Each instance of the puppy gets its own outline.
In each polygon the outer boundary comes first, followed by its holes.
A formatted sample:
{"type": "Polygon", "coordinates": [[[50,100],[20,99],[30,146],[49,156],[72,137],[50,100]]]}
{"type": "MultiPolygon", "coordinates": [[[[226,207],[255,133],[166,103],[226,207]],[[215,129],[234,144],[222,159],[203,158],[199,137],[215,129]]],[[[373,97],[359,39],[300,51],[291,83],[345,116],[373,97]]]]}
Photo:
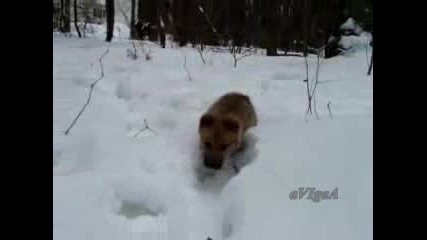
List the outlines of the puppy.
{"type": "MultiPolygon", "coordinates": [[[[253,104],[248,96],[237,92],[230,92],[217,99],[201,117],[199,121],[199,135],[203,157],[203,163],[205,167],[212,169],[218,170],[222,168],[225,158],[230,155],[239,151],[243,150],[242,140],[248,129],[257,126],[257,116],[253,104]]],[[[238,173],[238,169],[233,165],[233,166],[238,173]]]]}

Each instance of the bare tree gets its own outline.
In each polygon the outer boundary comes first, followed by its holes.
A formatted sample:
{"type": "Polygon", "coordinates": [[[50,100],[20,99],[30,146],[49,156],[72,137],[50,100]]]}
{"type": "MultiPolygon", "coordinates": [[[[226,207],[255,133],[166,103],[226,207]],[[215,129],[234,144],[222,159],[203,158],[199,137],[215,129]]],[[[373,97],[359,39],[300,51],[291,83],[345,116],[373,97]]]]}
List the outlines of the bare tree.
{"type": "Polygon", "coordinates": [[[277,56],[278,39],[277,35],[278,31],[278,23],[281,21],[278,21],[278,14],[279,0],[271,0],[269,1],[261,1],[261,10],[260,15],[262,19],[262,31],[261,36],[263,40],[262,43],[263,46],[266,50],[268,56],[277,56]]]}
{"type": "Polygon", "coordinates": [[[80,39],[82,36],[79,29],[78,22],[78,9],[77,0],[74,0],[74,7],[73,5],[74,11],[74,24],[79,37],[80,39]]]}
{"type": "MultiPolygon", "coordinates": [[[[307,17],[303,17],[301,23],[302,21],[303,37],[303,55],[306,59],[307,58],[308,52],[308,46],[309,22],[310,22],[308,18],[307,17]]],[[[302,0],[302,5],[303,3],[302,10],[303,16],[308,16],[308,4],[307,0],[302,0]]]]}
{"type": "MultiPolygon", "coordinates": [[[[145,60],[147,60],[148,61],[152,59],[151,53],[151,49],[152,48],[148,47],[148,51],[146,50],[144,45],[145,45],[143,40],[139,41],[134,39],[131,39],[130,41],[132,45],[132,49],[127,49],[127,55],[133,59],[134,60],[138,59],[138,54],[137,43],[139,42],[140,47],[143,54],[144,56],[145,54],[145,60]]],[[[144,28],[147,27],[148,24],[146,24],[141,27],[141,31],[144,31],[144,28]]]]}
{"type": "MultiPolygon", "coordinates": [[[[96,4],[96,0],[85,0],[77,7],[81,9],[81,13],[83,16],[83,20],[84,22],[82,28],[83,36],[85,39],[86,35],[86,32],[88,32],[87,27],[88,23],[92,23],[92,20],[90,16],[90,12],[94,7],[96,4]]],[[[93,26],[92,25],[88,25],[90,26],[90,32],[94,32],[93,26]]]]}
{"type": "Polygon", "coordinates": [[[123,17],[126,23],[131,30],[132,25],[130,17],[128,15],[129,10],[131,10],[131,9],[124,7],[119,3],[118,5],[117,3],[117,7],[119,11],[123,17]]]}
{"type": "Polygon", "coordinates": [[[131,39],[135,39],[136,37],[135,21],[136,5],[136,0],[131,0],[131,10],[130,23],[130,31],[131,39]]]}
{"type": "Polygon", "coordinates": [[[64,33],[69,33],[70,31],[70,0],[61,0],[60,5],[60,31],[64,33]]]}
{"type": "Polygon", "coordinates": [[[166,11],[165,6],[166,0],[157,0],[156,2],[157,8],[156,6],[157,14],[157,25],[158,33],[160,36],[160,43],[162,48],[165,48],[166,42],[165,30],[166,26],[165,25],[165,21],[167,17],[166,15],[166,11]]]}
{"type": "MultiPolygon", "coordinates": [[[[136,25],[143,25],[149,21],[150,25],[142,35],[149,37],[150,41],[163,43],[164,32],[173,34],[173,38],[181,47],[189,43],[198,48],[199,54],[203,53],[205,45],[216,46],[224,46],[231,42],[238,47],[249,46],[265,48],[268,56],[276,56],[281,55],[277,50],[284,50],[286,55],[296,55],[295,52],[308,54],[307,49],[311,46],[319,47],[325,43],[317,44],[319,32],[323,35],[322,39],[327,40],[334,35],[337,40],[340,35],[341,16],[344,9],[356,5],[363,8],[368,0],[361,0],[359,4],[355,4],[351,1],[331,0],[317,1],[299,0],[207,0],[128,0],[128,4],[137,5],[137,15],[136,25]],[[208,15],[211,21],[207,25],[203,16],[208,15]],[[198,13],[198,6],[204,10],[204,15],[198,13]],[[215,26],[216,32],[210,27],[215,26]]],[[[337,51],[337,44],[331,44],[326,50],[325,57],[335,56],[337,51]]]]}
{"type": "MultiPolygon", "coordinates": [[[[118,5],[117,4],[118,9],[122,15],[126,23],[131,30],[130,37],[130,41],[132,45],[132,49],[127,49],[127,55],[134,60],[138,59],[138,52],[135,41],[133,40],[137,37],[135,36],[136,32],[135,30],[136,30],[134,18],[135,12],[135,0],[132,0],[132,5],[130,9],[131,13],[130,16],[130,20],[127,13],[130,10],[125,8],[120,4],[120,1],[118,5]]],[[[141,42],[141,47],[143,48],[143,44],[141,42]]],[[[144,26],[141,27],[144,28],[144,26]]],[[[143,50],[144,53],[144,49],[141,50],[143,50]]]]}
{"type": "Polygon", "coordinates": [[[107,25],[107,32],[106,41],[110,43],[113,37],[114,27],[115,8],[114,5],[114,0],[106,0],[106,13],[107,21],[106,19],[107,25]]]}
{"type": "Polygon", "coordinates": [[[251,47],[242,50],[242,47],[238,47],[233,44],[231,48],[230,46],[230,53],[232,54],[234,62],[234,68],[238,67],[237,66],[237,62],[242,59],[249,56],[253,55],[253,54],[255,51],[255,49],[251,47]]]}
{"type": "Polygon", "coordinates": [[[137,18],[138,20],[137,25],[139,24],[141,26],[147,24],[145,23],[149,23],[145,28],[145,32],[140,31],[140,29],[138,29],[140,39],[141,38],[143,38],[143,35],[148,37],[150,41],[155,42],[158,40],[158,35],[159,31],[158,27],[159,23],[159,18],[158,14],[159,12],[158,7],[157,9],[158,4],[156,0],[138,0],[137,18]]]}
{"type": "MultiPolygon", "coordinates": [[[[242,59],[251,55],[254,53],[254,48],[251,47],[246,49],[242,51],[242,46],[238,46],[236,42],[237,41],[232,40],[228,47],[228,52],[232,55],[233,59],[233,65],[235,69],[237,66],[237,62],[242,59]]],[[[198,7],[200,13],[203,15],[212,32],[217,35],[218,38],[223,40],[224,42],[228,39],[232,39],[232,37],[227,34],[220,33],[215,27],[209,17],[201,6],[198,7]]],[[[203,49],[199,49],[199,53],[204,63],[205,63],[202,53],[203,49]]]]}

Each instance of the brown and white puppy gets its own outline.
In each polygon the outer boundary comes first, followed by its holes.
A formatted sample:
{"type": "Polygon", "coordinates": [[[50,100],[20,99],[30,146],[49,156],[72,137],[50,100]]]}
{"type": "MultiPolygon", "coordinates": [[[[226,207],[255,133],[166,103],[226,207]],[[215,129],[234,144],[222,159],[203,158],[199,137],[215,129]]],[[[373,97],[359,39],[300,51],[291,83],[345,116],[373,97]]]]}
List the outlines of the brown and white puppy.
{"type": "Polygon", "coordinates": [[[257,116],[253,105],[249,97],[243,94],[236,92],[231,92],[222,96],[212,104],[208,110],[201,116],[199,123],[199,134],[203,156],[203,163],[205,167],[218,170],[222,168],[225,158],[231,154],[232,154],[243,149],[242,141],[245,134],[249,128],[257,126],[257,116]]]}

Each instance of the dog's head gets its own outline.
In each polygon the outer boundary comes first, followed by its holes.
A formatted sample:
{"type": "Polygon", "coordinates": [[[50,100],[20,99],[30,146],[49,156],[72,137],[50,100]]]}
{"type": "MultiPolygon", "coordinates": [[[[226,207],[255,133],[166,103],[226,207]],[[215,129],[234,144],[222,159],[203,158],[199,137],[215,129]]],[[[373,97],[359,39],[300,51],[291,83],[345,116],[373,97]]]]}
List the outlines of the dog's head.
{"type": "Polygon", "coordinates": [[[239,120],[230,116],[217,116],[207,113],[200,118],[199,127],[199,132],[203,154],[203,160],[204,166],[213,169],[221,169],[223,165],[225,157],[237,149],[241,140],[241,124],[239,120]]]}

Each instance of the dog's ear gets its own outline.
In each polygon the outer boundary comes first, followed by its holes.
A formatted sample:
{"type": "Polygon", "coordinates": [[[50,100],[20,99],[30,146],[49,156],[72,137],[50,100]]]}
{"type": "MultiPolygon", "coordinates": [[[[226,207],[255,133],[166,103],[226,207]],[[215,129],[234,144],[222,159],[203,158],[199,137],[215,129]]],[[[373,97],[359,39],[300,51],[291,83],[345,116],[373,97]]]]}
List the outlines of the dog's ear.
{"type": "Polygon", "coordinates": [[[239,130],[240,126],[238,121],[232,118],[226,118],[222,120],[222,124],[224,128],[232,132],[237,133],[239,130]]]}
{"type": "Polygon", "coordinates": [[[200,119],[199,124],[199,128],[207,128],[211,127],[214,123],[215,119],[214,116],[213,116],[209,114],[204,114],[200,119]]]}
{"type": "Polygon", "coordinates": [[[249,96],[245,95],[242,94],[242,97],[246,102],[251,104],[251,101],[249,96]]]}

